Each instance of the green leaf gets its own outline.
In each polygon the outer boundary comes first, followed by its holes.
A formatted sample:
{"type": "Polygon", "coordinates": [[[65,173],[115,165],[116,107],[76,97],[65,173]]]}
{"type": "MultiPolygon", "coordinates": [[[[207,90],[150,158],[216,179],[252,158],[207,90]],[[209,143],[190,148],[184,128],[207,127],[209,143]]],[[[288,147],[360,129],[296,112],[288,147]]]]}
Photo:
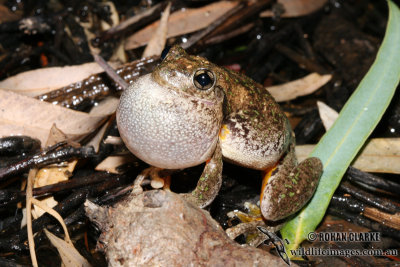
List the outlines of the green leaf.
{"type": "Polygon", "coordinates": [[[400,9],[393,3],[388,0],[389,10],[389,18],[385,36],[374,63],[346,104],[341,111],[338,118],[330,129],[323,137],[310,155],[321,159],[324,169],[317,189],[313,197],[306,207],[285,225],[281,231],[283,238],[289,239],[290,244],[286,246],[291,256],[290,249],[296,249],[309,233],[314,231],[323,218],[332,196],[346,170],[383,115],[393,96],[400,79],[400,9]]]}

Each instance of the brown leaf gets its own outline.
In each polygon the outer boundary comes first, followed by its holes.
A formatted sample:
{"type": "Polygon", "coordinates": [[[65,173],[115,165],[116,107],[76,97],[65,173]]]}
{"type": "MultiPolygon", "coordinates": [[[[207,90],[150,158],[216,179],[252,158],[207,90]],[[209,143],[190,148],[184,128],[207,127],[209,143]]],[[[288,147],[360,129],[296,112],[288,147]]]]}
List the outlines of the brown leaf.
{"type": "MultiPolygon", "coordinates": [[[[93,74],[99,73],[104,71],[97,63],[93,62],[94,63],[87,63],[79,65],[60,67],[41,68],[41,69],[32,70],[21,73],[6,79],[0,82],[0,89],[5,90],[10,90],[25,95],[34,97],[68,85],[83,80],[93,74]]],[[[117,63],[108,63],[115,67],[117,67],[117,63]]]]}
{"type": "Polygon", "coordinates": [[[317,73],[312,73],[300,79],[283,84],[275,86],[268,87],[266,88],[271,94],[277,102],[281,102],[291,100],[301,96],[307,95],[312,93],[317,90],[324,85],[331,79],[332,75],[320,75],[317,73]]]}
{"type": "Polygon", "coordinates": [[[35,99],[8,91],[0,90],[0,136],[23,135],[34,137],[40,140],[43,145],[46,143],[50,130],[54,123],[71,141],[79,141],[87,135],[93,132],[116,108],[109,106],[104,110],[95,114],[89,114],[72,110],[35,99]]]}
{"type": "MultiPolygon", "coordinates": [[[[168,38],[196,31],[205,28],[225,13],[237,5],[237,3],[233,1],[221,1],[199,8],[179,10],[171,14],[168,21],[168,29],[167,38],[168,38]]],[[[127,38],[125,45],[125,49],[128,50],[136,48],[147,44],[158,27],[160,22],[158,20],[127,38]]]]}
{"type": "Polygon", "coordinates": [[[15,13],[10,11],[6,6],[2,5],[0,5],[0,23],[8,22],[13,21],[20,19],[20,16],[15,13]]]}
{"type": "MultiPolygon", "coordinates": [[[[285,11],[281,16],[282,17],[293,17],[304,16],[312,13],[318,10],[324,6],[328,1],[329,0],[278,0],[277,3],[282,5],[285,11]]],[[[274,16],[274,13],[270,10],[268,10],[263,12],[259,15],[262,17],[270,17],[274,16]]]]}

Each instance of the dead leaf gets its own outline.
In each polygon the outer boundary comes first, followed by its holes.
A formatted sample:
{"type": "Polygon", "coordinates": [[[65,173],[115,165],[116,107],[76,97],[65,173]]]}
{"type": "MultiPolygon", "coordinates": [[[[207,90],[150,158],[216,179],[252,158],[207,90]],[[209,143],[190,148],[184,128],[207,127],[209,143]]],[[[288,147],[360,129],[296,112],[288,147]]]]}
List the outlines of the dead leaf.
{"type": "Polygon", "coordinates": [[[119,145],[123,145],[124,144],[121,137],[115,136],[107,136],[105,140],[104,141],[105,144],[119,145]]]}
{"type": "MultiPolygon", "coordinates": [[[[34,188],[40,187],[68,180],[72,173],[78,161],[75,160],[70,162],[63,165],[58,164],[47,166],[43,168],[39,169],[36,175],[34,183],[34,188]]],[[[60,130],[59,130],[54,124],[51,129],[45,146],[48,147],[67,140],[67,136],[60,130]]],[[[58,204],[52,195],[41,200],[42,204],[52,208],[58,204]]],[[[36,219],[46,212],[38,206],[34,205],[34,210],[32,210],[32,214],[36,219]]]]}
{"type": "MultiPolygon", "coordinates": [[[[110,25],[106,22],[102,20],[101,21],[102,29],[103,31],[108,30],[113,26],[111,25],[116,25],[120,24],[119,15],[114,3],[112,1],[109,1],[101,3],[102,6],[108,6],[110,9],[110,14],[111,12],[110,18],[113,23],[110,25]]],[[[110,58],[110,61],[119,61],[123,63],[126,63],[128,59],[124,49],[124,43],[123,41],[119,41],[117,46],[113,54],[110,58]]],[[[87,42],[90,43],[92,42],[87,42]]]]}
{"type": "Polygon", "coordinates": [[[44,231],[46,235],[49,239],[52,245],[57,248],[57,249],[59,253],[63,264],[67,267],[89,267],[91,266],[89,262],[82,256],[80,254],[72,244],[70,244],[54,235],[46,229],[44,229],[44,231]]]}
{"type": "MultiPolygon", "coordinates": [[[[352,164],[352,166],[356,168],[366,172],[389,173],[400,174],[400,138],[376,138],[368,141],[368,142],[352,164]]],[[[296,146],[296,155],[299,161],[306,159],[313,149],[315,145],[302,145],[300,146],[296,146]]]]}
{"type": "MultiPolygon", "coordinates": [[[[92,108],[89,114],[93,116],[94,115],[109,114],[114,113],[119,103],[119,99],[115,97],[111,96],[107,97],[97,105],[92,108]]],[[[96,154],[99,150],[99,147],[102,140],[105,132],[109,125],[109,124],[113,122],[113,118],[110,118],[101,128],[96,134],[86,145],[88,146],[92,146],[94,147],[96,154]]]]}
{"type": "Polygon", "coordinates": [[[99,127],[102,122],[115,110],[115,107],[110,106],[94,114],[89,114],[65,108],[25,96],[8,91],[0,90],[0,136],[23,135],[34,137],[40,140],[43,146],[46,142],[50,130],[54,124],[69,137],[67,138],[73,141],[79,141],[99,127]]]}
{"type": "MultiPolygon", "coordinates": [[[[238,4],[234,1],[219,1],[200,8],[184,9],[179,10],[171,14],[168,21],[168,29],[167,38],[173,37],[200,30],[206,27],[238,4]]],[[[133,49],[147,44],[158,27],[160,21],[158,20],[132,35],[125,41],[125,50],[133,49]]]]}
{"type": "Polygon", "coordinates": [[[45,186],[68,180],[74,170],[77,160],[75,160],[64,166],[51,166],[44,168],[40,169],[37,174],[35,179],[34,188],[45,186]]]}
{"type": "MultiPolygon", "coordinates": [[[[40,187],[53,184],[64,181],[67,181],[71,175],[78,161],[76,160],[65,164],[65,166],[60,166],[52,165],[41,169],[37,172],[34,185],[34,188],[40,187]]],[[[41,200],[42,204],[52,208],[55,207],[58,203],[52,195],[41,200]]],[[[34,206],[34,210],[32,210],[33,216],[37,218],[43,215],[45,212],[43,209],[35,205],[34,206]]]]}
{"type": "Polygon", "coordinates": [[[53,124],[51,129],[50,130],[45,146],[46,147],[52,146],[60,142],[62,142],[67,140],[67,136],[59,129],[57,128],[55,124],[53,124]]]}
{"type": "MultiPolygon", "coordinates": [[[[329,0],[278,0],[277,3],[282,5],[285,11],[285,12],[280,16],[285,18],[303,16],[310,14],[318,10],[324,6],[328,1],[329,0]]],[[[262,17],[273,17],[274,15],[273,11],[269,10],[266,10],[259,15],[262,17]]]]}
{"type": "Polygon", "coordinates": [[[132,162],[136,159],[135,158],[132,154],[127,154],[129,155],[123,155],[109,156],[106,158],[95,167],[96,172],[97,171],[104,171],[117,174],[122,173],[118,170],[117,169],[118,167],[127,163],[132,162]]]}
{"type": "Polygon", "coordinates": [[[5,6],[1,4],[0,7],[0,24],[6,22],[16,21],[16,20],[20,19],[20,16],[15,13],[11,11],[5,6]]]}
{"type": "Polygon", "coordinates": [[[109,96],[111,97],[107,97],[100,102],[91,109],[89,113],[92,116],[102,116],[105,114],[111,114],[115,112],[117,108],[119,103],[119,99],[115,97],[109,96]]]}
{"type": "MultiPolygon", "coordinates": [[[[90,76],[105,71],[95,62],[91,63],[87,63],[80,65],[44,68],[28,71],[15,75],[0,82],[0,89],[5,90],[9,90],[21,94],[34,97],[63,87],[73,83],[81,81],[90,76]]],[[[119,65],[116,63],[109,62],[114,68],[119,65]]]]}
{"type": "Polygon", "coordinates": [[[300,79],[283,84],[275,86],[268,87],[266,88],[271,94],[277,102],[281,102],[285,101],[292,100],[298,97],[310,94],[317,90],[328,82],[332,77],[332,75],[321,75],[317,73],[312,73],[300,79]]]}
{"type": "Polygon", "coordinates": [[[336,111],[324,103],[320,101],[317,101],[318,110],[320,115],[320,117],[323,123],[325,130],[328,131],[329,129],[333,124],[339,115],[336,111]]]}
{"type": "Polygon", "coordinates": [[[108,127],[112,121],[110,118],[101,128],[101,129],[97,131],[96,135],[85,145],[88,146],[92,146],[94,149],[96,153],[98,153],[100,146],[101,141],[102,143],[103,137],[108,127]]]}
{"type": "Polygon", "coordinates": [[[169,2],[162,15],[160,21],[160,23],[157,29],[154,33],[145,49],[143,53],[142,58],[161,55],[161,53],[163,50],[166,43],[167,38],[168,26],[168,20],[170,12],[171,2],[169,2]]]}

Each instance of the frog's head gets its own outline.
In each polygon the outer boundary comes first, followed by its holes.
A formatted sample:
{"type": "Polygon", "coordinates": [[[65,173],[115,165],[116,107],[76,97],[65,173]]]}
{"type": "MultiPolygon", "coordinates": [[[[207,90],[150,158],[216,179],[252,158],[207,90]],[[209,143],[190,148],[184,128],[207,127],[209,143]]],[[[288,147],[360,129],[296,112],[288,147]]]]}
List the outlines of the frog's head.
{"type": "Polygon", "coordinates": [[[217,84],[215,72],[216,66],[201,57],[190,56],[181,48],[175,45],[169,52],[162,62],[153,73],[140,77],[123,92],[117,112],[117,123],[121,137],[131,152],[144,161],[156,167],[171,169],[179,169],[197,165],[209,159],[214,150],[218,140],[218,135],[223,117],[222,109],[224,96],[223,91],[217,84]]]}
{"type": "Polygon", "coordinates": [[[178,92],[190,95],[191,96],[209,102],[220,103],[223,99],[224,95],[223,90],[219,85],[218,80],[219,67],[213,64],[204,58],[199,56],[189,55],[180,46],[176,45],[164,52],[165,54],[163,60],[159,66],[157,66],[152,74],[153,79],[160,84],[165,87],[178,92]]]}

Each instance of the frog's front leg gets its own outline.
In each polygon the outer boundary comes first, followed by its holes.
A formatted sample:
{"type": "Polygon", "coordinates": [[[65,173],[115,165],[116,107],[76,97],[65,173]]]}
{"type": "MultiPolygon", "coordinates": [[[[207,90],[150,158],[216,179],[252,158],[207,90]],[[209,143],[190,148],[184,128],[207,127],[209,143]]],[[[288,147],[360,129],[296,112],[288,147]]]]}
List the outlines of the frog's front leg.
{"type": "Polygon", "coordinates": [[[287,153],[279,163],[274,167],[267,170],[263,180],[262,192],[260,198],[260,206],[263,217],[268,220],[275,221],[285,218],[301,209],[309,200],[312,196],[318,184],[319,179],[322,173],[323,166],[320,160],[314,157],[306,159],[297,165],[297,161],[295,157],[294,148],[294,143],[291,143],[287,153]]]}
{"type": "Polygon", "coordinates": [[[191,193],[182,194],[183,197],[188,201],[202,208],[207,206],[214,200],[220,189],[222,182],[222,164],[223,166],[222,158],[222,154],[221,150],[220,143],[218,142],[215,150],[210,160],[207,161],[205,167],[201,176],[200,177],[196,187],[191,193]]]}

